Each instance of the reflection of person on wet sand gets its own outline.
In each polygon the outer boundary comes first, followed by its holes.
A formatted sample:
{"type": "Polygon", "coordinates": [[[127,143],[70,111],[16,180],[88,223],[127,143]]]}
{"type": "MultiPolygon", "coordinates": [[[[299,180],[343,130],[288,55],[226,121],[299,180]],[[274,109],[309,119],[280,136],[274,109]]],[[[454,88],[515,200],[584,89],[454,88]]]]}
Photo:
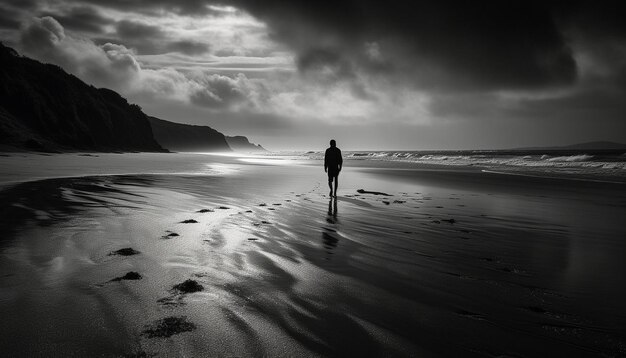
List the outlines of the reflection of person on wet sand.
{"type": "Polygon", "coordinates": [[[328,182],[330,190],[329,196],[333,197],[337,197],[338,179],[338,175],[342,168],[343,161],[340,149],[336,147],[336,143],[334,139],[330,141],[330,147],[326,149],[324,163],[324,168],[328,175],[328,182]],[[335,182],[334,189],[334,194],[332,185],[333,181],[335,182]]]}
{"type": "MultiPolygon", "coordinates": [[[[337,237],[333,236],[333,232],[336,230],[326,227],[322,233],[322,242],[325,249],[327,249],[327,253],[331,254],[333,249],[337,246],[338,242],[339,241],[337,237]]],[[[327,223],[332,224],[338,224],[337,215],[337,199],[335,196],[334,200],[332,197],[329,201],[327,218],[326,219],[327,223]]]]}
{"type": "Polygon", "coordinates": [[[329,200],[328,213],[328,220],[330,220],[335,219],[333,221],[337,219],[337,200],[336,198],[333,200],[329,200]]]}

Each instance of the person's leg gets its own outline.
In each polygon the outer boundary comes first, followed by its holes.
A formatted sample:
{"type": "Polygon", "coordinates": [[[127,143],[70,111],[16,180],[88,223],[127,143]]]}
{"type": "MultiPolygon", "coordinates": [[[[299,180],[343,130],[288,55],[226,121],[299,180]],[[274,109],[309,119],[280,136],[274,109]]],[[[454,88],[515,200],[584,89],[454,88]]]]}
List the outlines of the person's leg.
{"type": "Polygon", "coordinates": [[[333,178],[331,175],[329,175],[328,180],[328,184],[330,189],[329,196],[333,197],[333,190],[332,186],[333,178]]]}
{"type": "Polygon", "coordinates": [[[334,177],[335,186],[334,191],[334,197],[337,197],[338,180],[338,179],[338,175],[334,177]]]}

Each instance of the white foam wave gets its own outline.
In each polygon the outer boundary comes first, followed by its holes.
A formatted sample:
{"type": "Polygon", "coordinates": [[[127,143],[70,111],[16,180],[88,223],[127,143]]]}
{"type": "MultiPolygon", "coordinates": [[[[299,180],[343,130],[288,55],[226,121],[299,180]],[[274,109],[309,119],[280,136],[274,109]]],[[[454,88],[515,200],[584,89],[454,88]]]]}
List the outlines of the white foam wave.
{"type": "Polygon", "coordinates": [[[588,161],[594,158],[594,155],[581,154],[580,155],[562,156],[547,159],[547,161],[554,162],[581,162],[588,161]]]}

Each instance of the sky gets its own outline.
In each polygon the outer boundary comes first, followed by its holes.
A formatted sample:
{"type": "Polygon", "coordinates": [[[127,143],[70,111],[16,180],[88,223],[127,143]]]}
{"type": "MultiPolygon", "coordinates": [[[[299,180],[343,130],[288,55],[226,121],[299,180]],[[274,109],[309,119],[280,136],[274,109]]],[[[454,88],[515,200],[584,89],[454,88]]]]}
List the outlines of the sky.
{"type": "Polygon", "coordinates": [[[0,0],[0,41],[27,56],[59,66],[94,86],[111,88],[142,107],[147,114],[175,122],[208,125],[228,135],[243,135],[271,150],[318,150],[326,147],[331,137],[345,150],[458,149],[498,149],[532,146],[550,146],[604,140],[626,143],[626,1],[513,1],[293,0],[0,0]]]}

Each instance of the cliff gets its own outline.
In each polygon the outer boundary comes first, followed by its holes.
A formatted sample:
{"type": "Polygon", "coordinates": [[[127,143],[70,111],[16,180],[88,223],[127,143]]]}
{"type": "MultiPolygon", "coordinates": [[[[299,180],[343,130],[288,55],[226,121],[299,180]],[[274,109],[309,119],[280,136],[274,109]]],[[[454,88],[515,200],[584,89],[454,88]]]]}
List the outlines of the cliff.
{"type": "Polygon", "coordinates": [[[261,145],[257,145],[250,143],[247,137],[243,136],[226,136],[226,140],[231,148],[236,151],[246,152],[263,151],[267,151],[261,145]]]}
{"type": "Polygon", "coordinates": [[[227,151],[231,151],[224,135],[211,127],[183,124],[168,121],[153,117],[149,117],[155,139],[166,149],[174,151],[185,151],[189,152],[198,151],[202,152],[227,151]]]}
{"type": "Polygon", "coordinates": [[[99,89],[89,85],[55,65],[41,63],[32,59],[20,56],[16,51],[0,43],[0,147],[47,151],[70,150],[111,151],[164,151],[154,138],[149,120],[138,105],[130,104],[116,92],[103,88],[99,89]]]}

